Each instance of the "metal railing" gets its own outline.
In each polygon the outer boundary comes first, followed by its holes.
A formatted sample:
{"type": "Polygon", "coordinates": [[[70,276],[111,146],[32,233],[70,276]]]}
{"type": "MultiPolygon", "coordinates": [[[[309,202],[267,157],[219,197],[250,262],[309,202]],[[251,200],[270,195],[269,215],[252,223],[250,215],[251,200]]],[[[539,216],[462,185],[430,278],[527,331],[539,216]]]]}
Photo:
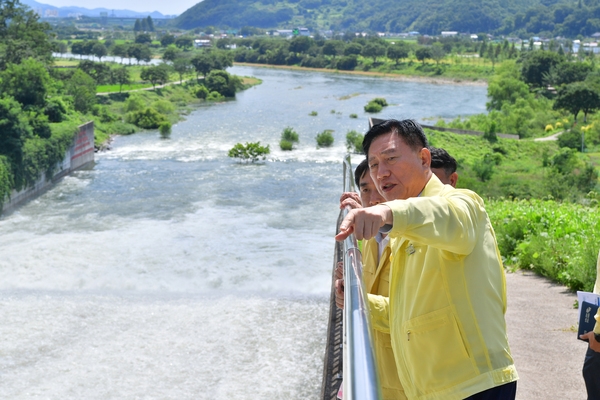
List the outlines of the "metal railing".
{"type": "MultiPolygon", "coordinates": [[[[343,389],[343,400],[373,400],[381,398],[371,332],[366,290],[362,278],[362,257],[357,245],[355,235],[351,234],[343,243],[344,281],[344,314],[343,389]]],[[[347,156],[344,162],[344,192],[355,191],[350,156],[347,156]]],[[[351,208],[347,207],[341,212],[344,218],[351,208]]]]}

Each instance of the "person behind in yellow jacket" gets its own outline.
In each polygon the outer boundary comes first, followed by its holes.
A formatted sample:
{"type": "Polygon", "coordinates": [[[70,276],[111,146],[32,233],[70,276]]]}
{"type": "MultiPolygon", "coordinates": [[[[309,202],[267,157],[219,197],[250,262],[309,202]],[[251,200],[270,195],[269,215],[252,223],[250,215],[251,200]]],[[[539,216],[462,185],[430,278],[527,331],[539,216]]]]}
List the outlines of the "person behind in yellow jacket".
{"type": "Polygon", "coordinates": [[[391,257],[390,297],[368,294],[369,309],[374,329],[390,333],[397,369],[407,398],[411,400],[455,399],[484,400],[515,400],[517,374],[508,343],[505,318],[506,306],[506,282],[494,232],[480,197],[474,192],[442,184],[430,170],[431,156],[423,129],[413,120],[388,120],[372,127],[366,135],[363,144],[371,176],[378,190],[388,202],[371,207],[352,210],[342,222],[336,240],[342,240],[354,231],[358,239],[374,237],[381,229],[390,236],[391,257]]]}
{"type": "MultiPolygon", "coordinates": [[[[363,242],[362,257],[363,267],[362,276],[367,293],[371,293],[384,296],[389,296],[389,270],[390,264],[389,259],[390,249],[388,245],[389,239],[386,235],[379,234],[374,238],[363,242]]],[[[386,400],[402,400],[406,399],[397,371],[389,333],[373,331],[374,352],[377,366],[382,398],[386,400]]],[[[385,201],[376,188],[370,176],[366,158],[355,168],[355,183],[359,190],[359,198],[353,193],[344,193],[340,199],[342,209],[347,206],[353,208],[371,207],[385,201]]],[[[336,304],[343,309],[343,280],[340,273],[336,282],[336,304]]]]}
{"type": "MultiPolygon", "coordinates": [[[[596,400],[600,399],[600,308],[595,316],[596,322],[593,331],[580,336],[581,339],[588,340],[589,344],[586,354],[582,372],[588,396],[588,400],[596,400]]],[[[600,254],[599,252],[597,263],[597,275],[593,293],[600,294],[600,254]]]]}

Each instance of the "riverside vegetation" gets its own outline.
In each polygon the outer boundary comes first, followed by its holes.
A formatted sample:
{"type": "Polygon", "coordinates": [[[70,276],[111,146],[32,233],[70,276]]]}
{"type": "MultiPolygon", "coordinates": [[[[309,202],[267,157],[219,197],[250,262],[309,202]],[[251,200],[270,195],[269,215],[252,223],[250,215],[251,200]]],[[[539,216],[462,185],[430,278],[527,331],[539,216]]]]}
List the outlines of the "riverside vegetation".
{"type": "MultiPolygon", "coordinates": [[[[144,129],[159,129],[162,137],[167,137],[173,123],[179,120],[182,114],[188,112],[191,104],[234,97],[237,90],[241,90],[257,82],[230,75],[223,69],[232,65],[232,57],[219,51],[186,54],[184,58],[189,62],[165,64],[144,67],[112,66],[106,63],[82,60],[73,68],[53,68],[52,52],[57,45],[47,33],[52,31],[47,23],[40,22],[37,14],[15,1],[7,1],[0,6],[0,69],[0,205],[7,199],[13,189],[19,190],[33,184],[44,173],[51,174],[71,144],[78,126],[94,119],[96,148],[105,145],[111,135],[132,133],[144,129]],[[122,87],[136,80],[147,81],[155,90],[130,93],[121,93],[122,87]],[[97,89],[103,85],[113,85],[113,92],[103,96],[97,96],[97,89]],[[180,84],[157,87],[178,78],[180,84]],[[196,79],[183,80],[196,74],[196,79]]],[[[100,59],[106,52],[105,44],[96,41],[87,49],[100,59]]],[[[137,51],[144,47],[133,46],[134,57],[142,57],[137,51]]]]}

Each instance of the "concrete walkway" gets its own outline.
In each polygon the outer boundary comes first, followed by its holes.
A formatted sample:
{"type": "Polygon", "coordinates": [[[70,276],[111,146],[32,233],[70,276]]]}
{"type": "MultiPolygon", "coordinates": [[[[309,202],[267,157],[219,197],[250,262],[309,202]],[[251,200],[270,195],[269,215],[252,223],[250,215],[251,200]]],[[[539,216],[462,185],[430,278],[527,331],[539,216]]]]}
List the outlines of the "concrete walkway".
{"type": "Polygon", "coordinates": [[[534,141],[551,141],[558,140],[558,136],[559,136],[565,131],[561,131],[547,137],[535,138],[534,141]]]}
{"type": "Polygon", "coordinates": [[[577,325],[577,309],[573,308],[577,296],[565,287],[554,283],[529,271],[519,271],[506,274],[508,307],[506,316],[510,346],[520,378],[517,385],[517,400],[585,400],[587,396],[581,372],[587,344],[577,339],[576,329],[577,325]]]}

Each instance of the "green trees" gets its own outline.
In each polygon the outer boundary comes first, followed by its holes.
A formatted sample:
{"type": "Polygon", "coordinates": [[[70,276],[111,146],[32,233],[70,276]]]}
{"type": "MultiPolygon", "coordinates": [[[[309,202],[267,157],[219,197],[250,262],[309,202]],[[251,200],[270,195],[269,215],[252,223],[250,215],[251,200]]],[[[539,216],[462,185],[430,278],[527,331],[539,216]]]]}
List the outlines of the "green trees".
{"type": "Polygon", "coordinates": [[[176,58],[173,62],[173,70],[178,74],[180,79],[180,83],[182,83],[184,77],[191,73],[193,69],[193,67],[190,60],[186,58],[183,58],[179,57],[181,58],[176,58]]]}
{"type": "Polygon", "coordinates": [[[303,53],[307,51],[312,45],[314,41],[310,37],[304,36],[296,36],[290,41],[289,46],[289,51],[296,53],[303,53]]]}
{"type": "Polygon", "coordinates": [[[147,62],[151,60],[151,52],[148,46],[144,44],[133,44],[128,47],[127,53],[129,58],[135,58],[137,62],[143,61],[147,62]]]}
{"type": "Polygon", "coordinates": [[[0,73],[0,93],[11,96],[24,106],[29,106],[44,107],[50,84],[51,79],[45,67],[38,61],[32,59],[28,59],[19,64],[9,64],[6,70],[0,73]]]}
{"type": "Polygon", "coordinates": [[[544,75],[550,73],[551,69],[562,62],[562,58],[555,52],[539,50],[530,52],[524,57],[521,70],[521,75],[524,82],[533,87],[542,87],[544,84],[544,75]]]}
{"type": "Polygon", "coordinates": [[[122,90],[122,86],[126,84],[130,84],[131,82],[130,74],[128,69],[127,68],[123,66],[124,67],[119,67],[113,70],[113,77],[115,81],[119,84],[119,92],[123,91],[122,90]]]}
{"type": "Polygon", "coordinates": [[[98,42],[97,44],[96,42],[92,48],[92,54],[98,58],[100,62],[102,58],[108,54],[108,51],[106,47],[103,43],[98,42]]]}
{"type": "Polygon", "coordinates": [[[424,47],[420,47],[415,51],[415,55],[418,61],[421,61],[425,66],[425,61],[426,59],[430,59],[432,58],[431,49],[428,47],[426,47],[422,46],[424,47]]]}
{"type": "Polygon", "coordinates": [[[152,41],[151,35],[147,33],[140,33],[142,34],[138,34],[135,39],[135,43],[142,44],[150,44],[152,41]]]}
{"type": "Polygon", "coordinates": [[[208,75],[205,80],[205,85],[209,91],[213,92],[217,92],[226,97],[235,97],[236,89],[240,83],[239,78],[231,75],[225,71],[221,70],[212,70],[208,75]]]}
{"type": "Polygon", "coordinates": [[[436,65],[439,65],[439,62],[443,59],[445,55],[445,51],[443,48],[442,44],[438,42],[435,42],[431,47],[430,51],[431,57],[436,63],[436,65]]]}
{"type": "Polygon", "coordinates": [[[110,49],[113,56],[124,58],[128,58],[129,57],[128,48],[129,46],[125,44],[116,44],[110,49]]]}
{"type": "Polygon", "coordinates": [[[365,57],[369,58],[373,58],[373,63],[377,63],[377,58],[385,56],[386,52],[386,47],[382,44],[378,42],[368,42],[363,48],[361,54],[365,57]]]}
{"type": "Polygon", "coordinates": [[[181,51],[180,49],[175,46],[168,46],[163,53],[162,59],[165,61],[169,61],[174,62],[176,58],[180,55],[181,51]]]}
{"type": "Polygon", "coordinates": [[[508,61],[501,65],[498,69],[496,74],[489,80],[488,89],[488,95],[489,101],[486,105],[488,110],[501,110],[504,104],[515,104],[517,99],[533,97],[529,91],[527,84],[518,78],[519,74],[518,67],[514,61],[508,61]]]}
{"type": "Polygon", "coordinates": [[[396,64],[398,64],[400,59],[407,58],[409,54],[409,46],[403,41],[399,41],[399,42],[389,46],[387,49],[387,57],[395,61],[396,64]]]}
{"type": "Polygon", "coordinates": [[[195,56],[191,59],[191,63],[193,66],[198,76],[200,73],[205,79],[209,72],[213,69],[213,58],[206,52],[201,52],[195,56]]]}
{"type": "Polygon", "coordinates": [[[143,68],[140,77],[142,80],[151,82],[154,90],[157,84],[162,85],[168,82],[169,78],[169,73],[171,68],[166,64],[159,64],[161,65],[143,68]]]}
{"type": "Polygon", "coordinates": [[[238,158],[240,161],[245,163],[249,162],[253,163],[261,159],[265,160],[270,151],[269,145],[265,146],[261,146],[259,142],[246,142],[245,144],[237,143],[233,148],[228,151],[228,156],[232,158],[238,158]]]}
{"type": "Polygon", "coordinates": [[[180,48],[185,51],[190,49],[193,48],[194,44],[194,40],[192,37],[186,36],[181,36],[177,38],[176,37],[174,45],[180,48]]]}
{"type": "Polygon", "coordinates": [[[19,64],[24,60],[31,58],[35,59],[43,63],[50,63],[52,56],[52,45],[48,37],[47,33],[50,29],[49,24],[39,22],[39,16],[32,10],[21,5],[18,0],[5,0],[0,3],[0,71],[5,69],[8,64],[19,64]]]}
{"type": "Polygon", "coordinates": [[[78,69],[69,80],[65,84],[66,93],[72,97],[73,103],[75,110],[85,113],[91,110],[91,108],[96,102],[96,83],[94,79],[81,70],[78,69]]]}
{"type": "Polygon", "coordinates": [[[111,69],[109,64],[99,62],[95,62],[90,60],[81,60],[78,66],[78,68],[93,78],[96,82],[99,85],[111,83],[112,79],[111,75],[112,73],[111,69]]]}
{"type": "Polygon", "coordinates": [[[24,176],[22,168],[23,152],[23,146],[26,138],[31,135],[31,130],[23,113],[20,104],[11,98],[0,98],[0,155],[7,157],[11,165],[11,172],[13,176],[13,184],[18,188],[22,187],[24,180],[24,176]]]}
{"type": "Polygon", "coordinates": [[[325,55],[331,56],[334,58],[339,55],[343,54],[344,44],[342,41],[338,40],[327,40],[323,45],[322,49],[322,53],[325,55]]]}
{"type": "Polygon", "coordinates": [[[166,34],[162,36],[160,40],[161,46],[166,47],[170,45],[175,43],[175,39],[174,35],[170,34],[166,34]]]}
{"type": "Polygon", "coordinates": [[[586,82],[576,82],[564,86],[559,89],[557,97],[554,104],[554,109],[563,109],[573,114],[576,122],[579,111],[584,111],[584,124],[587,120],[587,115],[590,113],[600,109],[600,89],[586,82]]]}

